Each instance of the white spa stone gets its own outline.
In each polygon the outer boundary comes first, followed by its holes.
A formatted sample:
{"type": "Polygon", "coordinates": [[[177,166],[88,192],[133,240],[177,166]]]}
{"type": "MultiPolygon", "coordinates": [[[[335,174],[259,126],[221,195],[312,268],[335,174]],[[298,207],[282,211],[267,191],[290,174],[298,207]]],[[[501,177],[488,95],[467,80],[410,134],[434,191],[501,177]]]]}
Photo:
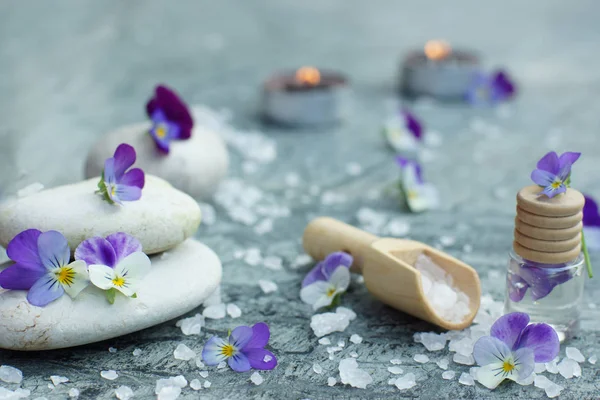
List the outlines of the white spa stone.
{"type": "Polygon", "coordinates": [[[170,249],[194,234],[200,224],[201,214],[199,206],[191,197],[176,189],[160,178],[146,175],[146,181],[140,201],[125,202],[122,206],[110,204],[95,192],[99,178],[92,179],[77,183],[44,190],[20,199],[10,200],[0,205],[0,245],[4,247],[19,233],[27,229],[38,229],[42,231],[55,230],[61,232],[67,239],[72,252],[85,239],[95,236],[105,237],[116,232],[125,232],[137,238],[142,244],[144,253],[152,254],[170,249]]]}
{"type": "MultiPolygon", "coordinates": [[[[184,314],[197,307],[211,294],[220,283],[222,271],[220,260],[214,252],[203,244],[193,239],[189,239],[170,251],[170,256],[163,260],[159,256],[151,257],[152,263],[151,271],[143,280],[137,293],[137,299],[129,299],[117,293],[114,306],[108,303],[103,292],[90,285],[74,300],[65,295],[43,308],[32,306],[26,301],[26,291],[7,291],[0,294],[0,348],[16,350],[45,350],[71,347],[105,340],[137,331],[165,322],[184,314]]],[[[4,263],[0,269],[9,265],[4,263]]]]}
{"type": "Polygon", "coordinates": [[[137,155],[137,159],[134,167],[142,168],[146,173],[158,176],[168,181],[175,187],[198,199],[206,199],[213,195],[219,183],[226,176],[229,160],[226,145],[219,134],[198,124],[193,129],[192,135],[189,140],[174,141],[170,142],[170,151],[168,155],[160,154],[157,150],[154,141],[148,133],[150,121],[122,127],[105,135],[93,145],[87,157],[84,175],[88,178],[99,176],[104,167],[105,160],[113,156],[115,149],[122,143],[127,143],[135,148],[137,155]]]}

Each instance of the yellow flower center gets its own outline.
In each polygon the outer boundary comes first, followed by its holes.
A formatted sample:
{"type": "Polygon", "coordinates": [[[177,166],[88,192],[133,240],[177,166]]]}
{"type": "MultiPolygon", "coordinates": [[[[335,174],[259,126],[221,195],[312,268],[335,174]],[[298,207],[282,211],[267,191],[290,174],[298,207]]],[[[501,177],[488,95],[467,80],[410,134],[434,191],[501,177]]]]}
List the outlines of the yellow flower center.
{"type": "Polygon", "coordinates": [[[56,278],[58,282],[62,285],[66,285],[71,286],[74,282],[75,275],[75,271],[71,268],[67,266],[63,266],[58,269],[55,273],[56,278]]]}
{"type": "Polygon", "coordinates": [[[336,290],[336,288],[334,287],[332,287],[328,289],[326,293],[327,297],[331,297],[335,294],[336,290]]]}
{"type": "Polygon", "coordinates": [[[125,283],[125,279],[122,277],[117,276],[112,280],[112,284],[115,286],[120,288],[124,286],[126,282],[125,283]]]}
{"type": "Polygon", "coordinates": [[[407,195],[408,198],[412,200],[414,200],[418,198],[418,194],[417,191],[413,190],[408,190],[407,195]]]}
{"type": "Polygon", "coordinates": [[[554,181],[551,185],[551,186],[553,189],[557,189],[561,186],[562,182],[560,181],[554,181]]]}
{"type": "Polygon", "coordinates": [[[166,136],[167,132],[167,129],[166,125],[161,123],[160,125],[159,123],[155,129],[156,136],[161,139],[162,139],[166,136]]]}
{"type": "Polygon", "coordinates": [[[513,360],[505,360],[502,367],[504,373],[510,373],[514,370],[515,366],[513,360]]]}
{"type": "Polygon", "coordinates": [[[221,349],[221,353],[227,357],[231,357],[233,356],[235,352],[235,348],[230,344],[225,344],[221,349]]]}

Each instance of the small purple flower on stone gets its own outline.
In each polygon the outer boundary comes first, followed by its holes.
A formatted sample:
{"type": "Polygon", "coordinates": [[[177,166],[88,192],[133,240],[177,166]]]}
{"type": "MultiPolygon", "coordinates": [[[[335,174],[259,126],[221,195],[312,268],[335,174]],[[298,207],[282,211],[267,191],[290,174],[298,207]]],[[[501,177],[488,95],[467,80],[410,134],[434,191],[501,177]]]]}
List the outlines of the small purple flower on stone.
{"type": "Polygon", "coordinates": [[[534,183],[544,188],[540,194],[552,198],[556,195],[565,192],[570,183],[571,167],[579,158],[582,153],[572,152],[565,152],[559,157],[556,152],[548,152],[537,164],[537,168],[532,172],[531,177],[534,183]]]}
{"type": "Polygon", "coordinates": [[[270,336],[270,331],[268,325],[262,322],[256,324],[251,328],[247,326],[240,326],[234,329],[226,340],[214,336],[208,340],[204,346],[202,353],[202,357],[205,363],[210,366],[217,365],[223,361],[227,361],[230,367],[237,372],[245,372],[252,368],[260,370],[272,370],[277,364],[277,360],[274,354],[264,348],[268,343],[270,336]]]}
{"type": "Polygon", "coordinates": [[[438,208],[439,202],[439,195],[436,187],[429,183],[425,183],[422,176],[422,170],[420,164],[416,161],[399,156],[395,160],[401,171],[400,187],[404,200],[411,212],[421,212],[430,209],[438,208]]]}
{"type": "Polygon", "coordinates": [[[474,105],[494,105],[508,99],[514,95],[516,91],[516,87],[506,72],[499,70],[489,75],[482,73],[478,73],[473,79],[471,86],[466,95],[468,102],[474,105]]]}
{"type": "Polygon", "coordinates": [[[600,250],[600,215],[596,201],[591,196],[584,195],[585,199],[585,202],[583,210],[583,230],[585,237],[585,242],[588,248],[595,251],[600,250]]]}
{"type": "Polygon", "coordinates": [[[302,288],[300,294],[302,301],[313,306],[314,311],[324,307],[330,306],[348,289],[350,282],[350,273],[349,269],[353,262],[353,257],[345,252],[336,252],[328,255],[324,261],[320,262],[307,274],[302,283],[302,288]]]}
{"type": "Polygon", "coordinates": [[[147,115],[152,121],[152,126],[149,132],[151,136],[154,140],[158,150],[164,154],[168,154],[170,149],[170,142],[174,140],[186,140],[191,137],[193,125],[193,120],[187,106],[174,91],[164,85],[160,85],[155,88],[154,97],[149,100],[146,106],[147,115]]]}
{"type": "Polygon", "coordinates": [[[530,376],[534,371],[535,363],[543,363],[552,361],[559,353],[559,337],[553,328],[545,323],[529,324],[530,318],[526,313],[510,313],[499,318],[491,327],[490,336],[481,337],[474,345],[473,354],[475,361],[481,366],[477,373],[477,380],[483,385],[490,389],[494,389],[505,379],[510,379],[514,381],[522,381],[530,376]]]}
{"type": "Polygon", "coordinates": [[[135,201],[140,199],[145,182],[145,176],[143,171],[139,168],[128,169],[135,163],[136,157],[135,149],[131,146],[123,143],[118,146],[113,157],[106,159],[104,168],[100,182],[98,183],[99,193],[103,196],[105,200],[112,204],[122,204],[123,201],[135,201]]]}
{"type": "Polygon", "coordinates": [[[398,114],[386,121],[383,130],[384,135],[389,145],[398,153],[414,152],[418,149],[419,143],[422,139],[423,133],[423,129],[421,124],[415,116],[411,112],[406,109],[402,109],[398,114]]]}
{"type": "Polygon", "coordinates": [[[70,250],[66,238],[60,233],[56,231],[48,231],[43,233],[35,229],[30,229],[20,233],[11,240],[7,247],[7,256],[16,263],[0,272],[0,287],[12,290],[28,290],[27,300],[34,306],[43,307],[62,296],[65,292],[74,299],[89,284],[85,261],[70,262],[70,250]]]}
{"type": "Polygon", "coordinates": [[[128,297],[134,297],[142,279],[150,270],[151,262],[147,255],[142,252],[142,244],[134,237],[122,232],[118,232],[105,237],[93,237],[82,242],[75,251],[75,259],[84,261],[88,266],[89,275],[92,284],[101,289],[107,291],[107,299],[112,305],[117,290],[128,297]]]}

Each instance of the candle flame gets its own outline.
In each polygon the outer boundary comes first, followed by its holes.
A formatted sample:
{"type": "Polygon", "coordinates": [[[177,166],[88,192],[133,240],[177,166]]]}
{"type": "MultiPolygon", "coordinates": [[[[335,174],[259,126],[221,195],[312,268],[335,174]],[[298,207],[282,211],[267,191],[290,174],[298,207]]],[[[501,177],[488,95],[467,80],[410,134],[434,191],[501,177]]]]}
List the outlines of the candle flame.
{"type": "Polygon", "coordinates": [[[314,86],[320,83],[321,75],[318,69],[313,67],[303,67],[298,69],[295,75],[295,78],[297,82],[311,86],[314,86]]]}
{"type": "Polygon", "coordinates": [[[451,53],[451,49],[450,45],[446,42],[441,40],[431,40],[426,43],[424,49],[425,54],[428,59],[435,60],[441,60],[447,57],[451,53]]]}

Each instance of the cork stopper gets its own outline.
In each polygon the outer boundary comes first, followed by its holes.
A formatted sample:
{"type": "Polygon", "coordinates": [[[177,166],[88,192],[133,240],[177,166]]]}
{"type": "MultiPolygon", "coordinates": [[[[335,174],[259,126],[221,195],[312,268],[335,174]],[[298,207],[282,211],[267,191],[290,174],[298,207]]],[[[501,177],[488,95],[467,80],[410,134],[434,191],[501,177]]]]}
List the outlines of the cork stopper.
{"type": "Polygon", "coordinates": [[[541,190],[539,186],[533,185],[522,188],[517,195],[517,215],[515,221],[515,225],[513,249],[518,255],[527,260],[547,264],[560,264],[569,262],[577,258],[581,251],[581,239],[583,208],[585,201],[584,196],[576,190],[568,188],[566,192],[551,199],[545,196],[538,196],[541,190]]]}

